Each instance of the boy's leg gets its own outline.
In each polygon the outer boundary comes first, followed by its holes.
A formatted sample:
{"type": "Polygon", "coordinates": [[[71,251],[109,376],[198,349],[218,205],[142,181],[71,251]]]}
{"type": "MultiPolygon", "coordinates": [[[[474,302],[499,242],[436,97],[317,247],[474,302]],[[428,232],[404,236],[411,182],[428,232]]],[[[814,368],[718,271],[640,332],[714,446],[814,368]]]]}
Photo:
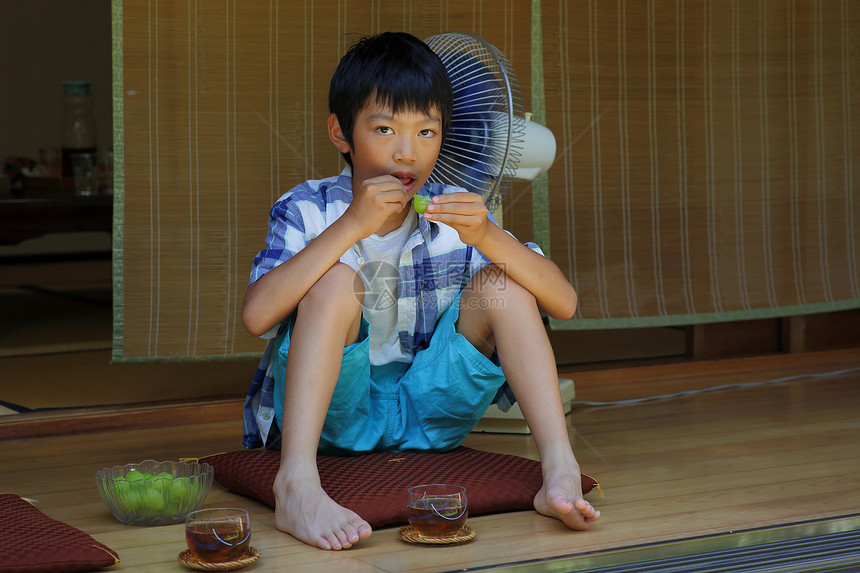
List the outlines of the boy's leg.
{"type": "Polygon", "coordinates": [[[479,350],[488,357],[496,350],[507,381],[515,395],[537,446],[542,466],[543,486],[534,499],[535,509],[542,514],[557,518],[573,529],[585,530],[600,514],[583,498],[580,471],[571,447],[559,388],[556,362],[533,295],[510,278],[498,267],[491,265],[476,273],[461,296],[460,311],[456,329],[479,350]]]}
{"type": "Polygon", "coordinates": [[[318,444],[329,405],[338,379],[344,347],[355,341],[359,334],[362,302],[355,287],[356,273],[349,267],[338,262],[323,276],[299,303],[286,364],[285,390],[280,467],[274,483],[276,502],[275,524],[278,528],[309,544],[325,549],[347,548],[372,534],[370,526],[355,513],[335,503],[322,489],[316,462],[318,444]]]}

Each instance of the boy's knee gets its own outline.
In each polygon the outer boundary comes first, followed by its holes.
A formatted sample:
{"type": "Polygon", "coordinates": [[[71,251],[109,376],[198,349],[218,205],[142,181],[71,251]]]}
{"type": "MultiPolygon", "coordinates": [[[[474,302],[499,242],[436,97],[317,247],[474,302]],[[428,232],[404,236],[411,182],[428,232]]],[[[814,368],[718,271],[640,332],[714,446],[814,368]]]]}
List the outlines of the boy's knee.
{"type": "Polygon", "coordinates": [[[530,292],[508,276],[502,267],[491,264],[480,269],[470,280],[463,294],[466,301],[471,304],[477,304],[485,310],[504,309],[507,301],[522,304],[536,303],[534,297],[530,292]]]}
{"type": "Polygon", "coordinates": [[[495,265],[488,265],[479,270],[471,279],[461,296],[459,310],[459,315],[456,328],[471,344],[489,358],[495,349],[495,329],[499,319],[509,314],[521,315],[532,311],[537,312],[537,305],[534,296],[505,273],[503,269],[495,265]]]}
{"type": "Polygon", "coordinates": [[[309,290],[299,303],[299,309],[313,307],[318,311],[326,309],[340,312],[360,310],[363,302],[363,292],[361,280],[352,268],[345,264],[338,262],[329,269],[309,290]]]}
{"type": "Polygon", "coordinates": [[[312,316],[315,324],[339,325],[345,329],[344,347],[356,341],[360,334],[362,313],[363,295],[360,279],[352,268],[342,263],[337,263],[317,281],[299,303],[297,310],[299,315],[312,316]]]}

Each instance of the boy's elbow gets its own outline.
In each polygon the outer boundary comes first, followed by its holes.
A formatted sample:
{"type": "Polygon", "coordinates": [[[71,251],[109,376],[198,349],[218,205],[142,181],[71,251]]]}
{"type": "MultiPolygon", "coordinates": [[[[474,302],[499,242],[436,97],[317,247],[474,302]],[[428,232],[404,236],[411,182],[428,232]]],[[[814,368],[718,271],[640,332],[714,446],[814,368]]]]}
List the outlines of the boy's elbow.
{"type": "Polygon", "coordinates": [[[568,320],[574,317],[577,307],[578,301],[576,293],[571,288],[570,295],[566,297],[556,309],[554,313],[549,315],[556,320],[568,320]]]}
{"type": "Polygon", "coordinates": [[[578,304],[578,298],[575,291],[571,286],[571,290],[569,300],[569,307],[566,313],[565,320],[572,319],[576,312],[578,304]]]}
{"type": "Polygon", "coordinates": [[[265,310],[265,297],[258,292],[256,288],[258,283],[252,283],[246,291],[242,302],[241,315],[241,319],[244,329],[251,335],[256,337],[263,336],[273,325],[268,323],[269,316],[265,310]]]}
{"type": "Polygon", "coordinates": [[[242,320],[243,326],[248,333],[252,336],[257,337],[261,336],[261,330],[254,320],[248,317],[243,313],[242,320]]]}
{"type": "Polygon", "coordinates": [[[246,323],[245,329],[251,336],[255,337],[259,337],[265,334],[266,330],[252,326],[248,326],[246,323]]]}
{"type": "Polygon", "coordinates": [[[260,317],[249,308],[252,305],[245,304],[242,309],[241,316],[243,326],[249,334],[255,337],[259,337],[266,333],[270,329],[263,322],[260,317]]]}

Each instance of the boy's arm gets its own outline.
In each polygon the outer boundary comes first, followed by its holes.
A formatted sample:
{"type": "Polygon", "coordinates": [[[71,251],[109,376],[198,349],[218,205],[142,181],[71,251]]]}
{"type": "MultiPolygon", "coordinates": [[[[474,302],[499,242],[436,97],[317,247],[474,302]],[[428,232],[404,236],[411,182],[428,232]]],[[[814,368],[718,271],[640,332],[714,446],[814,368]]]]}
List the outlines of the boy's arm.
{"type": "Polygon", "coordinates": [[[531,250],[498,226],[489,221],[487,232],[479,243],[473,244],[477,249],[495,264],[503,269],[508,276],[533,294],[539,307],[554,319],[562,320],[572,318],[576,310],[577,298],[574,288],[553,261],[531,250]]]}
{"type": "Polygon", "coordinates": [[[242,320],[245,328],[252,336],[260,336],[291,314],[316,281],[339,260],[355,241],[349,227],[350,219],[342,216],[300,251],[250,284],[245,292],[242,309],[242,320]]]}
{"type": "Polygon", "coordinates": [[[242,319],[245,329],[254,336],[261,336],[290,315],[317,280],[325,274],[355,242],[374,233],[393,212],[401,210],[408,200],[401,182],[390,175],[364,181],[346,212],[295,255],[266,273],[248,286],[243,300],[242,319]]]}
{"type": "Polygon", "coordinates": [[[538,306],[554,319],[569,319],[574,315],[577,303],[576,291],[553,261],[531,250],[487,218],[487,210],[480,195],[463,192],[435,196],[425,215],[426,219],[448,224],[457,230],[463,242],[472,245],[491,261],[505,271],[507,275],[534,295],[538,306]]]}

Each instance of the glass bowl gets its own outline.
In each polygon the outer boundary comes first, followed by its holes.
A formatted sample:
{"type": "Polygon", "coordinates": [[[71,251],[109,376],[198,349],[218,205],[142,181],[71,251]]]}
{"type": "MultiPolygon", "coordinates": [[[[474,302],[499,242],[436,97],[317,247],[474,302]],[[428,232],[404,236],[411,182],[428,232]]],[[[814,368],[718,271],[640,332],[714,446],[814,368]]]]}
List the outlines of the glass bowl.
{"type": "Polygon", "coordinates": [[[214,471],[210,464],[146,460],[141,462],[104,468],[95,473],[96,486],[102,499],[115,518],[120,522],[132,525],[164,525],[184,522],[187,514],[201,507],[211,488],[214,471]]]}

